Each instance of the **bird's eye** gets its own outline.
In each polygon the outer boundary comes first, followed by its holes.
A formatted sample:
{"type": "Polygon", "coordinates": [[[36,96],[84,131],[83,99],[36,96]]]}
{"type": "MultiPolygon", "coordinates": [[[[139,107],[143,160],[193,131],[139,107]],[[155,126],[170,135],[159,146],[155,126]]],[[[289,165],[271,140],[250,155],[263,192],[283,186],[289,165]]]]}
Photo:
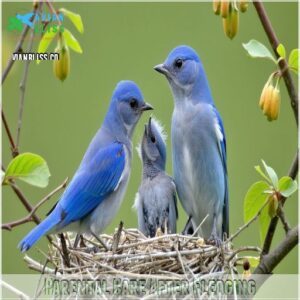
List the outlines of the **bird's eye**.
{"type": "Polygon", "coordinates": [[[180,68],[181,68],[183,64],[183,60],[181,59],[177,59],[175,62],[175,67],[180,68]]]}
{"type": "Polygon", "coordinates": [[[156,141],[155,137],[151,137],[151,142],[153,143],[157,142],[156,141]]]}
{"type": "Polygon", "coordinates": [[[138,104],[138,101],[135,99],[131,99],[130,102],[130,107],[133,108],[137,108],[138,104]]]}

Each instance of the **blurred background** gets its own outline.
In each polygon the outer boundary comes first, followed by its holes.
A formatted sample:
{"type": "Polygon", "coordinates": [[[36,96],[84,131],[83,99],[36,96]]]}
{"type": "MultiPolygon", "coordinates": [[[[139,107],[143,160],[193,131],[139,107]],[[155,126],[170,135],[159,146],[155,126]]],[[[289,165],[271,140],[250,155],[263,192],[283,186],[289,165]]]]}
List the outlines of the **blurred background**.
{"type": "MultiPolygon", "coordinates": [[[[24,193],[33,205],[62,182],[67,177],[72,177],[89,143],[103,121],[113,89],[119,80],[128,79],[136,81],[143,91],[146,100],[155,107],[153,115],[163,123],[169,137],[173,100],[166,79],[153,70],[153,66],[164,61],[170,50],[180,44],[191,45],[199,54],[205,67],[215,101],[224,121],[227,138],[230,203],[230,231],[234,233],[243,223],[243,200],[249,185],[261,179],[254,169],[262,158],[282,176],[286,175],[297,148],[297,130],[285,86],[281,82],[282,102],[279,120],[271,123],[266,120],[258,106],[261,90],[275,66],[268,60],[250,59],[241,45],[253,38],[269,46],[267,39],[252,5],[246,14],[241,14],[239,33],[233,41],[224,36],[221,19],[213,14],[211,3],[54,3],[55,8],[64,7],[81,15],[84,25],[84,35],[79,34],[68,20],[64,21],[65,26],[73,32],[83,48],[83,55],[71,52],[71,74],[63,83],[53,76],[52,62],[32,63],[29,72],[20,145],[20,152],[33,152],[45,158],[52,174],[49,187],[41,189],[18,182],[24,193]]],[[[298,46],[298,3],[264,3],[279,39],[289,51],[298,46]]],[[[28,223],[9,231],[2,231],[2,250],[3,273],[30,273],[25,264],[17,247],[18,242],[35,224],[28,223]]],[[[19,86],[25,63],[20,61],[15,64],[3,87],[2,94],[3,107],[14,136],[16,131],[20,93],[19,86]]],[[[131,179],[120,211],[106,231],[110,235],[122,219],[127,227],[137,227],[136,213],[132,208],[141,177],[141,162],[134,151],[131,179]]],[[[32,10],[32,3],[2,3],[2,35],[3,67],[14,48],[19,35],[6,30],[9,17],[32,10]]],[[[27,213],[17,197],[8,186],[2,188],[2,222],[8,222],[24,217],[27,213]]],[[[256,222],[234,241],[234,245],[260,245],[258,227],[256,222]]],[[[274,270],[278,273],[297,273],[297,248],[274,270]]],[[[295,196],[287,201],[285,210],[292,226],[297,223],[298,202],[295,196]]],[[[149,115],[145,113],[138,125],[133,138],[134,147],[138,144],[149,115]]],[[[47,251],[47,240],[43,237],[28,254],[44,262],[37,248],[47,251]]],[[[11,158],[7,135],[2,133],[3,162],[6,167],[11,158]]],[[[60,196],[56,195],[37,212],[42,219],[60,196]]],[[[182,230],[187,219],[180,205],[179,213],[178,230],[182,230]]],[[[167,172],[172,174],[170,137],[168,141],[168,155],[167,172]]],[[[285,235],[279,224],[273,246],[285,235]]],[[[54,50],[56,43],[52,42],[49,52],[54,50]]],[[[37,40],[33,49],[37,49],[37,40]]]]}

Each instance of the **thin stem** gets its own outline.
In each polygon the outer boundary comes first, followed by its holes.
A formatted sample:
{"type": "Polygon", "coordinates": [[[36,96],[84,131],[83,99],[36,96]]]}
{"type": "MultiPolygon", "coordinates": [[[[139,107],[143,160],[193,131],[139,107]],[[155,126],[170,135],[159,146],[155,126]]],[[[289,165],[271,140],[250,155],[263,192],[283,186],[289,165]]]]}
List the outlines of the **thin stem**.
{"type": "Polygon", "coordinates": [[[54,195],[61,190],[66,187],[66,186],[68,179],[67,177],[62,184],[61,184],[57,187],[51,192],[47,195],[33,207],[30,213],[25,217],[10,223],[2,224],[2,229],[7,230],[11,230],[15,227],[26,223],[29,222],[33,221],[33,216],[40,207],[54,195]]]}
{"type": "MultiPolygon", "coordinates": [[[[23,30],[15,48],[14,53],[22,52],[22,46],[27,35],[29,31],[30,27],[27,25],[26,25],[23,30]]],[[[14,64],[15,60],[13,60],[13,55],[11,55],[6,67],[2,74],[2,86],[4,82],[11,69],[14,64]]],[[[31,21],[33,21],[33,17],[34,18],[36,13],[39,6],[40,5],[34,5],[33,14],[33,15],[30,20],[31,21]]]]}
{"type": "Polygon", "coordinates": [[[279,208],[278,206],[277,214],[282,223],[284,229],[286,233],[287,235],[288,233],[291,229],[287,219],[286,220],[285,214],[282,208],[282,204],[280,202],[279,204],[279,208]]]}
{"type": "Polygon", "coordinates": [[[2,119],[4,126],[6,132],[11,146],[10,149],[11,147],[11,152],[13,157],[17,156],[19,154],[17,148],[16,150],[16,146],[13,138],[9,127],[3,110],[2,108],[2,119]]]}
{"type": "MultiPolygon", "coordinates": [[[[278,217],[276,215],[271,221],[267,232],[262,251],[261,256],[265,255],[265,254],[269,253],[274,235],[277,225],[278,221],[278,217]]],[[[288,173],[291,178],[294,179],[296,178],[298,171],[298,149],[295,156],[295,157],[288,173]]],[[[281,202],[282,206],[283,206],[286,200],[287,199],[281,196],[278,200],[281,202]]]]}
{"type": "MultiPolygon", "coordinates": [[[[19,88],[20,88],[20,96],[19,113],[17,125],[16,150],[17,149],[19,148],[20,137],[22,122],[22,118],[24,109],[25,95],[26,85],[28,76],[29,66],[31,61],[27,60],[25,63],[24,71],[23,76],[21,80],[19,88]]],[[[30,53],[32,50],[33,43],[34,37],[34,32],[32,29],[29,44],[27,52],[30,53]]],[[[35,19],[34,17],[33,24],[35,23],[35,19]]]]}
{"type": "MultiPolygon", "coordinates": [[[[272,25],[270,20],[267,14],[263,4],[260,0],[252,2],[256,10],[263,27],[271,45],[275,54],[278,59],[279,55],[277,52],[277,48],[279,44],[280,44],[272,25]]],[[[279,61],[279,66],[290,98],[290,103],[292,107],[297,125],[298,125],[298,94],[294,85],[290,71],[288,67],[288,64],[284,58],[279,61]]]]}

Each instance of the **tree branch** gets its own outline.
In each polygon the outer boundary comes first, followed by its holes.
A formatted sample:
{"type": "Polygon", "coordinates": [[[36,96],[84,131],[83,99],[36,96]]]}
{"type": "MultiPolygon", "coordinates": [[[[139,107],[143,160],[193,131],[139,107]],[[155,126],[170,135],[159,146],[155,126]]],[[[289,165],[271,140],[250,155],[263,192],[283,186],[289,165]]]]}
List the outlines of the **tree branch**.
{"type": "MultiPolygon", "coordinates": [[[[280,58],[277,52],[277,48],[280,43],[273,28],[269,18],[264,7],[263,3],[259,0],[257,1],[253,1],[253,4],[256,10],[269,41],[277,58],[280,58]]],[[[290,71],[288,65],[287,61],[284,59],[280,59],[279,65],[283,79],[284,79],[287,90],[290,97],[290,103],[292,107],[297,125],[298,125],[298,94],[295,88],[290,71]]]]}
{"type": "Polygon", "coordinates": [[[297,226],[290,230],[290,231],[283,241],[270,253],[266,255],[262,258],[260,263],[256,269],[254,270],[253,274],[270,274],[274,269],[282,260],[298,243],[299,239],[298,234],[299,236],[299,227],[297,226]]]}
{"type": "MultiPolygon", "coordinates": [[[[20,88],[20,96],[19,113],[17,127],[16,145],[17,152],[19,147],[21,129],[22,123],[22,119],[24,108],[25,94],[26,86],[28,75],[29,67],[31,60],[27,60],[25,63],[24,71],[23,76],[21,80],[19,88],[20,88]]],[[[28,48],[27,52],[29,53],[32,52],[32,49],[34,37],[34,32],[32,29],[28,48]]],[[[35,22],[35,18],[34,16],[33,25],[35,22]]]]}
{"type": "Polygon", "coordinates": [[[283,211],[281,202],[279,202],[279,206],[277,211],[277,215],[279,218],[281,222],[286,233],[287,235],[288,233],[291,229],[287,219],[286,219],[284,211],[283,211]]]}
{"type": "MultiPolygon", "coordinates": [[[[278,220],[278,216],[274,216],[276,217],[272,218],[267,232],[262,251],[261,256],[265,255],[265,254],[269,253],[274,235],[277,226],[278,220]]],[[[294,159],[289,171],[288,175],[293,179],[295,179],[297,175],[298,171],[298,149],[294,159]]],[[[280,196],[279,201],[282,205],[283,206],[286,200],[286,198],[282,196],[280,196]]]]}
{"type": "Polygon", "coordinates": [[[4,126],[6,132],[11,146],[10,149],[11,147],[11,152],[13,157],[15,157],[19,154],[17,149],[13,138],[9,127],[4,113],[3,108],[2,109],[2,119],[4,126]]]}
{"type": "MultiPolygon", "coordinates": [[[[27,25],[26,25],[23,30],[20,37],[18,42],[13,53],[17,53],[22,51],[22,46],[27,35],[29,31],[30,27],[27,25]]],[[[2,86],[15,61],[13,60],[13,56],[11,56],[9,60],[5,69],[2,74],[2,86]]],[[[38,8],[39,8],[39,3],[37,3],[34,7],[33,11],[33,15],[30,20],[31,22],[35,16],[36,13],[38,8]]]]}
{"type": "Polygon", "coordinates": [[[61,189],[65,188],[68,180],[68,178],[66,178],[62,184],[61,184],[57,187],[51,192],[47,195],[39,202],[34,206],[29,214],[25,217],[15,221],[4,224],[2,224],[2,229],[5,230],[11,230],[15,227],[26,223],[29,222],[33,221],[33,216],[38,209],[40,207],[47,201],[55,194],[61,190],[61,189]]]}

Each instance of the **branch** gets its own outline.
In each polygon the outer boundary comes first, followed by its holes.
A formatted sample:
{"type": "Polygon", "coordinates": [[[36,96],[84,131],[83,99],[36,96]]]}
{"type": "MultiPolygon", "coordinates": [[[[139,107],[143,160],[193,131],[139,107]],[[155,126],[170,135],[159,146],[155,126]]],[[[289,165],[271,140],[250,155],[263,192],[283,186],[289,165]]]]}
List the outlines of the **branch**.
{"type": "Polygon", "coordinates": [[[252,218],[246,223],[242,226],[224,242],[224,244],[226,244],[231,241],[235,238],[243,231],[251,225],[260,215],[265,206],[269,203],[269,199],[267,199],[263,205],[256,214],[253,218],[252,218]]]}
{"type": "Polygon", "coordinates": [[[15,157],[19,154],[14,141],[9,127],[3,110],[2,108],[2,119],[4,126],[6,132],[11,146],[10,149],[11,147],[11,152],[13,157],[15,157]]]}
{"type": "MultiPolygon", "coordinates": [[[[262,251],[262,256],[268,253],[269,253],[274,235],[277,226],[278,220],[278,216],[275,216],[271,221],[267,232],[262,251]]],[[[289,176],[293,179],[295,179],[297,175],[298,171],[298,149],[294,159],[289,171],[289,176]]],[[[286,200],[286,198],[282,196],[280,196],[279,201],[282,205],[283,206],[286,200]]]]}
{"type": "MultiPolygon", "coordinates": [[[[22,46],[27,35],[29,31],[30,27],[27,25],[26,25],[23,30],[20,37],[18,42],[13,53],[17,53],[22,51],[22,46]]],[[[5,69],[2,75],[2,86],[15,61],[13,59],[13,55],[12,55],[9,60],[5,69]]],[[[39,3],[37,3],[34,7],[33,11],[33,15],[30,20],[31,21],[33,21],[34,18],[38,8],[39,8],[39,3]]]]}
{"type": "Polygon", "coordinates": [[[279,218],[281,222],[286,233],[287,235],[288,233],[291,229],[287,219],[286,220],[285,214],[282,208],[282,204],[283,203],[279,202],[279,206],[277,211],[277,215],[279,218]]]}
{"type": "MultiPolygon", "coordinates": [[[[269,41],[277,58],[279,58],[279,56],[276,49],[280,43],[273,28],[269,18],[264,7],[263,3],[259,0],[257,1],[253,1],[253,4],[256,10],[269,41]]],[[[292,107],[297,125],[298,125],[298,94],[296,91],[288,65],[285,59],[280,59],[279,65],[283,79],[284,79],[287,90],[290,97],[290,103],[292,107]]]]}
{"type": "Polygon", "coordinates": [[[68,180],[68,178],[66,178],[62,184],[61,184],[57,187],[51,192],[47,195],[39,202],[34,206],[29,214],[25,217],[10,223],[2,224],[2,229],[11,231],[14,227],[33,221],[33,216],[38,209],[40,207],[47,201],[55,194],[60,191],[60,190],[65,188],[68,180]]]}
{"type": "Polygon", "coordinates": [[[256,269],[254,270],[253,274],[270,274],[274,269],[282,260],[298,243],[299,239],[298,234],[299,234],[299,230],[298,225],[291,230],[290,231],[286,237],[272,252],[266,255],[262,258],[260,263],[256,269]]]}
{"type": "MultiPolygon", "coordinates": [[[[29,67],[31,60],[27,60],[25,63],[24,71],[23,76],[21,80],[19,88],[20,88],[20,96],[19,113],[17,127],[16,148],[17,152],[18,151],[20,139],[20,136],[22,121],[23,112],[24,108],[25,94],[26,86],[28,75],[29,67]]],[[[27,52],[29,53],[32,52],[32,49],[34,37],[34,32],[32,29],[29,44],[27,52]]],[[[35,24],[35,19],[34,17],[33,24],[35,24]]]]}

